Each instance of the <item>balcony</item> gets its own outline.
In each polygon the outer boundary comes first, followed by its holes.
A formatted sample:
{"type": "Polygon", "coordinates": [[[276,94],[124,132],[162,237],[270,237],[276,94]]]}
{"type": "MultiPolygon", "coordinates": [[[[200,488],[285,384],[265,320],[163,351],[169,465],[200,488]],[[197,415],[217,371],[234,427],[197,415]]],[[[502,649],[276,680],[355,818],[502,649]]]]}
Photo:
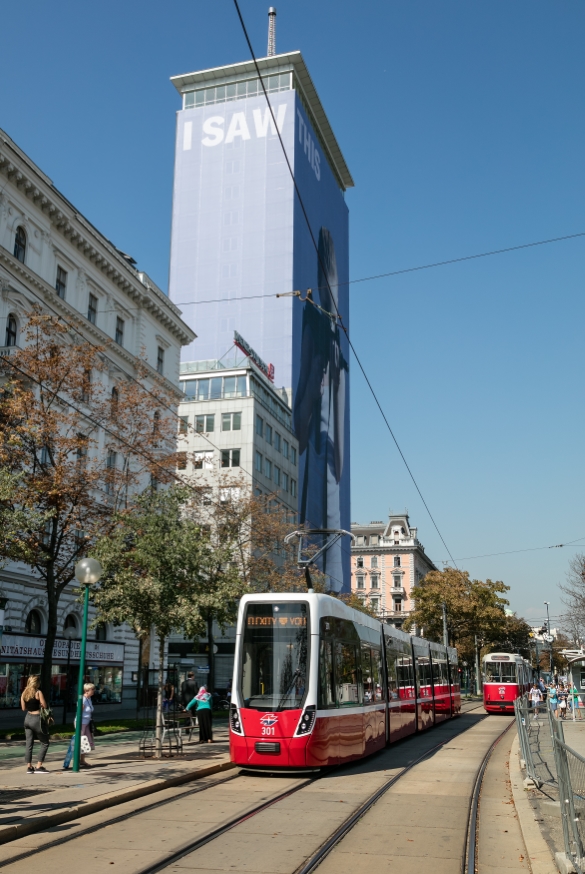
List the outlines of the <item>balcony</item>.
{"type": "Polygon", "coordinates": [[[0,347],[0,358],[7,357],[21,351],[21,347],[17,345],[10,346],[6,346],[0,347]]]}
{"type": "Polygon", "coordinates": [[[406,590],[404,587],[392,586],[388,589],[389,596],[400,596],[407,599],[408,595],[406,590]]]}

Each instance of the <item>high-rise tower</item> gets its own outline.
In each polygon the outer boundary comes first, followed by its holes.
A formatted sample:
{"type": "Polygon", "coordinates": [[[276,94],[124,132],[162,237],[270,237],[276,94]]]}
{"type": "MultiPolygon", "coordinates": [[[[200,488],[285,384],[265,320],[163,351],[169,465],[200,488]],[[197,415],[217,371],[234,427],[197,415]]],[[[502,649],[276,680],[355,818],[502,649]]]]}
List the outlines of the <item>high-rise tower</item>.
{"type": "MultiPolygon", "coordinates": [[[[349,348],[336,313],[349,328],[348,261],[348,213],[343,192],[354,183],[300,52],[265,57],[257,62],[273,110],[272,116],[253,61],[177,76],[172,79],[184,102],[177,119],[170,281],[170,297],[182,307],[184,320],[197,331],[198,339],[183,352],[185,360],[219,358],[229,349],[236,330],[265,361],[274,365],[275,383],[286,387],[293,412],[293,424],[299,443],[299,520],[319,528],[349,528],[349,348]],[[277,128],[294,174],[299,197],[285,159],[277,128]],[[300,290],[302,297],[289,295],[300,290]]],[[[327,554],[325,570],[330,576],[332,588],[349,590],[349,544],[327,554]]]]}

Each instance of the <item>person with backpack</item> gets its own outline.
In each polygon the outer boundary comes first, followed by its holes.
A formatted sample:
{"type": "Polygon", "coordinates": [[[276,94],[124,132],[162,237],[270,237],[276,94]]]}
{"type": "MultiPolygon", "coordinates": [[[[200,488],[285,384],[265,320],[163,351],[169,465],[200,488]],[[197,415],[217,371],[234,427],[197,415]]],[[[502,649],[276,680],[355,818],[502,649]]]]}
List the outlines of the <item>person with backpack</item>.
{"type": "Polygon", "coordinates": [[[48,711],[46,700],[40,688],[40,676],[29,676],[24,690],[21,696],[21,708],[25,713],[24,725],[26,741],[25,756],[25,762],[28,774],[41,773],[48,773],[43,763],[50,743],[46,722],[42,720],[43,710],[48,711]],[[36,739],[40,744],[40,751],[36,769],[32,765],[33,746],[36,739]]]}

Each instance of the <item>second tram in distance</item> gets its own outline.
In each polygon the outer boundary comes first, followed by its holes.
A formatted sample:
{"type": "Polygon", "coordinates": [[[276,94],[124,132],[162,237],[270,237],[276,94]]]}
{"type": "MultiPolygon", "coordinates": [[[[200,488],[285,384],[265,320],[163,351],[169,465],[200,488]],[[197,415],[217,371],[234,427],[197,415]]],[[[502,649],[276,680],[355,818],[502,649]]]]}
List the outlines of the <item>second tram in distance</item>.
{"type": "Polygon", "coordinates": [[[366,614],[352,609],[334,597],[309,592],[243,596],[239,607],[230,717],[230,750],[232,762],[251,769],[320,769],[368,756],[392,742],[459,714],[461,705],[457,650],[409,635],[366,614]]]}
{"type": "Polygon", "coordinates": [[[518,654],[510,653],[491,653],[483,658],[483,690],[484,708],[491,713],[514,713],[514,700],[530,689],[532,680],[532,669],[529,663],[518,654]]]}

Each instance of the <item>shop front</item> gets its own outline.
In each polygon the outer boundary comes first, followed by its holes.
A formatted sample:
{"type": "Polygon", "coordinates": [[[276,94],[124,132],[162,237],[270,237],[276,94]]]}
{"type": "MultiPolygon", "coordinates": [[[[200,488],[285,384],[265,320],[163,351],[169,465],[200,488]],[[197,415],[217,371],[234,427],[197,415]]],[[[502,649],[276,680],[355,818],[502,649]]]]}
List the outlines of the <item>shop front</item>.
{"type": "MultiPolygon", "coordinates": [[[[20,708],[20,697],[29,675],[39,674],[45,650],[45,638],[33,635],[5,633],[2,638],[0,661],[0,709],[20,708]]],[[[85,681],[95,684],[94,705],[122,703],[124,655],[124,644],[101,641],[91,641],[86,644],[85,681]]],[[[53,647],[50,698],[50,706],[63,705],[66,700],[69,707],[76,702],[81,640],[57,639],[53,647]]]]}

